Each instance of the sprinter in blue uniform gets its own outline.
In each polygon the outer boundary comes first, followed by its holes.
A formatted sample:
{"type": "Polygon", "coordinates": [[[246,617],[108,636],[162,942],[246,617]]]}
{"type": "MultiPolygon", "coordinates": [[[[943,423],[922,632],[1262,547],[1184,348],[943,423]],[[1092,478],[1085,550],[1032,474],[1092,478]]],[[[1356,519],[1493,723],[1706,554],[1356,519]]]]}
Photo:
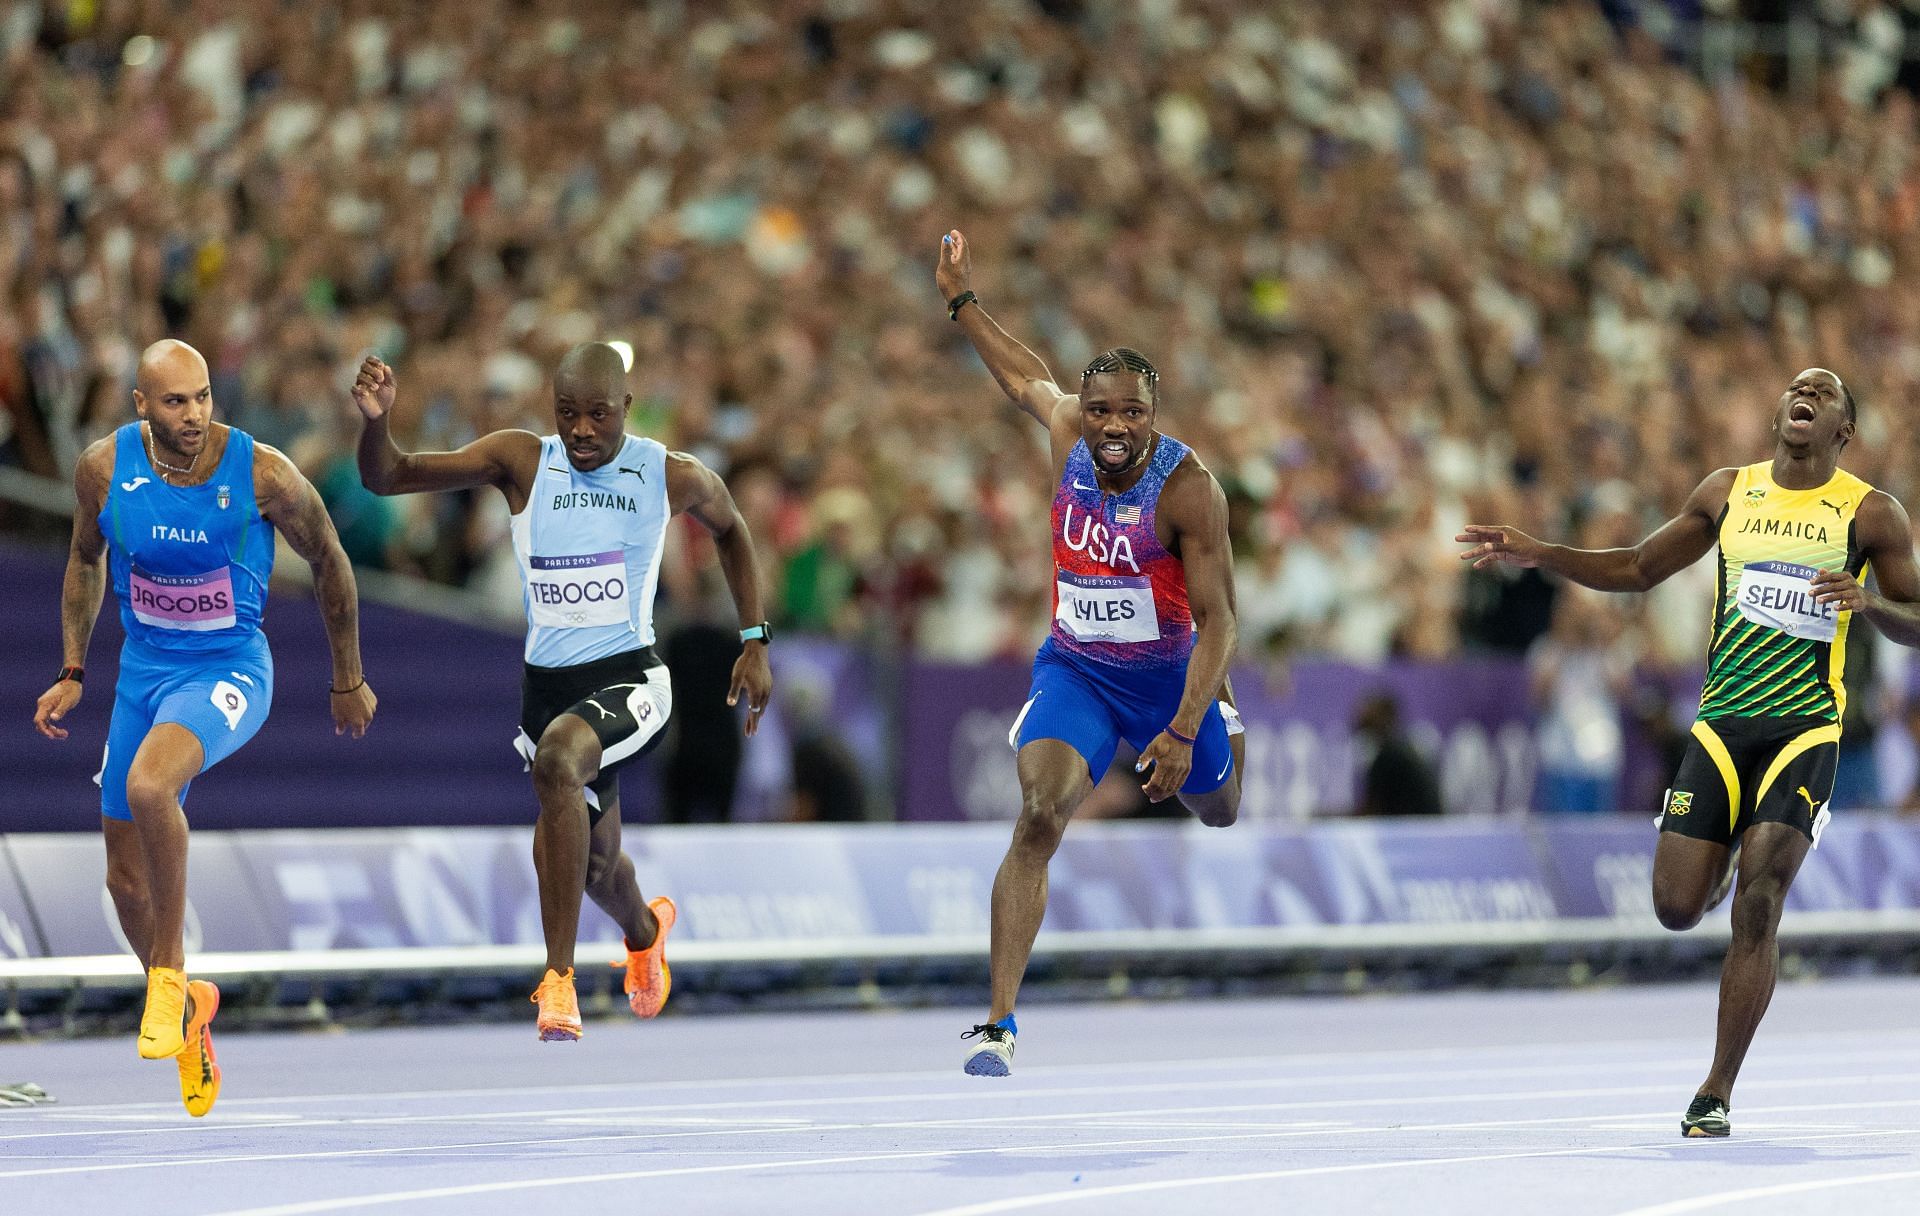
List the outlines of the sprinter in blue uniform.
{"type": "Polygon", "coordinates": [[[89,447],[76,468],[77,509],[62,598],[63,668],[36,708],[35,726],[51,739],[68,737],[60,723],[81,701],[85,657],[108,577],[120,602],[125,641],[100,782],[108,884],[125,935],[147,971],[148,987],[138,1047],[142,1058],[177,1060],[183,1102],[196,1118],[213,1107],[221,1083],[209,1029],[219,1001],[215,985],[185,976],[183,931],[188,825],[181,806],[192,778],[240,749],[265,723],[273,695],[273,660],[260,626],[278,530],[311,566],[332,650],[331,709],[337,731],[363,736],[377,703],[361,672],[355,580],[325,509],[313,487],[282,454],[213,419],[208,365],[192,346],[166,339],[142,353],[134,396],[138,419],[89,447]]]}
{"type": "Polygon", "coordinates": [[[758,564],[747,527],[722,479],[695,458],[627,433],[626,365],[612,345],[590,342],[567,353],[553,375],[556,433],[543,438],[519,429],[494,432],[450,453],[401,453],[388,426],[397,391],[392,370],[376,357],[365,360],[352,392],[364,420],[358,464],[365,485],[380,495],[494,486],[507,498],[528,618],[519,747],[530,768],[540,808],[533,845],[547,951],[547,970],[534,994],[539,1038],[572,1042],[583,1034],[572,972],[582,894],[588,895],[624,930],[627,954],[625,989],[634,1014],[651,1018],[664,1006],[671,984],[663,947],[676,918],[676,906],[665,896],[643,901],[631,862],[620,850],[617,769],[658,743],[672,709],[671,679],[654,651],[653,603],[668,520],[684,511],[711,531],[739,615],[743,651],[733,668],[729,704],[748,699],[747,735],[754,734],[772,689],[758,564]]]}

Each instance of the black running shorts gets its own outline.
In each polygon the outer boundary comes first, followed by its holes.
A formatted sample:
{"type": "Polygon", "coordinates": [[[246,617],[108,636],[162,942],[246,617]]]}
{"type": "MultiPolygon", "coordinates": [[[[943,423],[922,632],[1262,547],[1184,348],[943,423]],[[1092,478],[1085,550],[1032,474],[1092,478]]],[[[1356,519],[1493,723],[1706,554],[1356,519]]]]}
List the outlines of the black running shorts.
{"type": "Polygon", "coordinates": [[[1730,846],[1752,822],[1788,823],[1815,842],[1826,821],[1837,768],[1840,726],[1817,718],[1724,718],[1696,721],[1689,744],[1661,811],[1660,829],[1730,846]]]}
{"type": "Polygon", "coordinates": [[[661,740],[672,709],[672,690],[668,670],[650,646],[582,664],[566,667],[524,666],[520,734],[514,745],[530,767],[540,736],[555,719],[566,713],[580,718],[594,730],[602,749],[600,771],[587,788],[591,817],[597,823],[605,803],[617,796],[618,768],[651,750],[661,740]]]}

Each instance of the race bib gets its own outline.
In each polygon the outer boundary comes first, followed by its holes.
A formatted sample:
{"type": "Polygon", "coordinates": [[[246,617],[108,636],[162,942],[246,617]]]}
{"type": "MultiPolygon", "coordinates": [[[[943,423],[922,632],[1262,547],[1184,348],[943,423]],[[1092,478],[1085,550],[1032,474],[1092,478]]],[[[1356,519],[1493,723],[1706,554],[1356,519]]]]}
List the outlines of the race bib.
{"type": "Polygon", "coordinates": [[[566,556],[531,557],[528,584],[531,620],[534,625],[551,628],[572,628],[630,624],[624,553],[617,550],[597,554],[566,556]]]}
{"type": "Polygon", "coordinates": [[[1737,593],[1737,606],[1742,617],[1750,622],[1775,629],[1797,638],[1831,643],[1837,631],[1837,611],[1835,606],[1816,604],[1808,581],[1820,572],[1817,568],[1788,562],[1768,561],[1747,564],[1742,572],[1737,593]]]}
{"type": "Polygon", "coordinates": [[[171,575],[148,573],[135,566],[130,570],[129,601],[136,620],[154,628],[184,631],[212,631],[233,627],[237,622],[230,566],[199,574],[171,575]]]}
{"type": "Polygon", "coordinates": [[[1060,571],[1057,580],[1056,622],[1075,640],[1086,642],[1131,643],[1158,641],[1160,632],[1150,578],[1143,576],[1081,575],[1060,571]]]}

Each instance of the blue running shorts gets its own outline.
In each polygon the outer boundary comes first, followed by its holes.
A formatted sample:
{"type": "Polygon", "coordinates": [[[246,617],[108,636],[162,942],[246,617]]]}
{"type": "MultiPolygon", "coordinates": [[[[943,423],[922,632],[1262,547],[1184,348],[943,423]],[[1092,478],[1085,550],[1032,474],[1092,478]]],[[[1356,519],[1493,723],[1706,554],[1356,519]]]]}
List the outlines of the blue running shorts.
{"type": "Polygon", "coordinates": [[[128,638],[122,649],[113,711],[101,770],[95,779],[102,791],[102,815],[126,822],[132,818],[126,795],[127,778],[135,753],[155,725],[174,722],[194,733],[205,751],[202,773],[235,752],[256,734],[269,715],[273,689],[273,662],[264,633],[257,633],[218,653],[185,654],[163,650],[128,638]]]}
{"type": "MultiPolygon", "coordinates": [[[[1068,656],[1049,640],[1036,653],[1029,696],[1008,737],[1016,751],[1036,739],[1055,739],[1067,743],[1086,760],[1090,778],[1097,783],[1107,772],[1122,737],[1137,750],[1144,750],[1177,714],[1186,682],[1186,666],[1123,668],[1068,656]]],[[[1216,700],[1207,710],[1194,744],[1192,769],[1179,793],[1206,794],[1225,784],[1233,764],[1224,704],[1216,700]]]]}

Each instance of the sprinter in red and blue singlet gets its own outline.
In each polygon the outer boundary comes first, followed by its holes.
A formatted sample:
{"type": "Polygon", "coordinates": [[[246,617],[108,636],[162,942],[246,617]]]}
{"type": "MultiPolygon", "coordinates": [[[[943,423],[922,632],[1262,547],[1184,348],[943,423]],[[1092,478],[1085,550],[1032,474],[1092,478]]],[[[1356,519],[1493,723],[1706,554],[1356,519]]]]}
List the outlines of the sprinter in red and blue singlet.
{"type": "Polygon", "coordinates": [[[1057,486],[1053,502],[1054,614],[1050,635],[1036,656],[1030,694],[1011,730],[1023,799],[1011,846],[996,876],[992,900],[990,1016],[962,1037],[972,1041],[964,1066],[970,1075],[1008,1075],[1015,1045],[1014,1003],[1046,906],[1047,868],[1071,816],[1105,773],[1123,739],[1138,751],[1145,791],[1154,802],[1175,795],[1207,826],[1228,827],[1238,816],[1245,745],[1225,682],[1236,635],[1225,497],[1218,483],[1188,446],[1154,429],[1159,375],[1150,361],[1129,347],[1109,350],[1084,369],[1078,394],[1063,393],[1043,361],[997,326],[970,289],[970,254],[965,237],[955,230],[944,237],[935,277],[950,312],[1007,396],[1049,431],[1057,486]]]}
{"type": "MultiPolygon", "coordinates": [[[[1158,499],[1170,475],[1191,457],[1188,446],[1156,432],[1136,457],[1144,466],[1131,487],[1108,493],[1085,438],[1076,441],[1069,453],[1053,502],[1054,617],[1049,636],[1036,655],[1031,692],[1009,736],[1016,750],[1039,739],[1066,742],[1084,761],[1093,783],[1106,773],[1122,738],[1142,754],[1178,715],[1196,636],[1183,563],[1158,537],[1158,499]]],[[[1202,796],[1224,787],[1233,769],[1225,706],[1209,701],[1190,745],[1191,765],[1178,793],[1202,796]]],[[[1200,809],[1204,820],[1233,815],[1200,809]]]]}

